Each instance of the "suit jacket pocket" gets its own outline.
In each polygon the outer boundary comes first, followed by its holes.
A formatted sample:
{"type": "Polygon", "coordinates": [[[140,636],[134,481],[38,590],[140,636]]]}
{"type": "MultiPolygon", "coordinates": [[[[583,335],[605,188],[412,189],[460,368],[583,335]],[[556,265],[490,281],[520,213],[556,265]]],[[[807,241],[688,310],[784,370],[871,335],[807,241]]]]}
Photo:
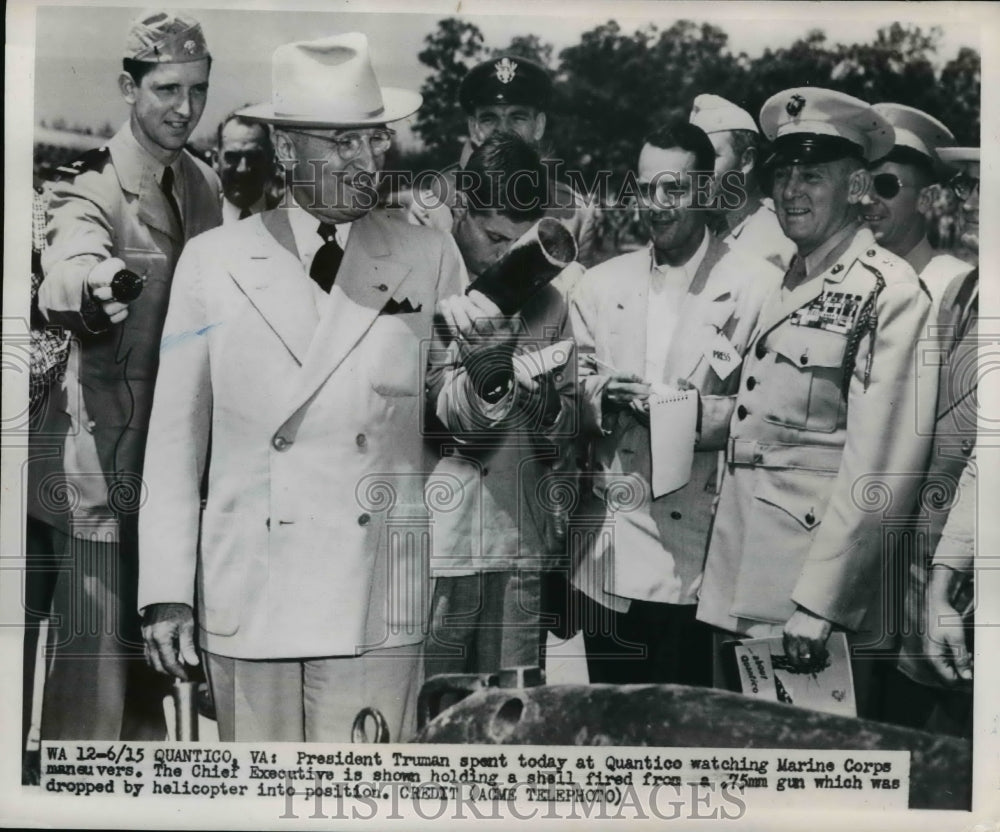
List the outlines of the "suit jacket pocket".
{"type": "Polygon", "coordinates": [[[251,558],[263,556],[267,544],[265,519],[229,512],[213,512],[210,507],[204,512],[197,584],[201,627],[211,634],[223,636],[232,635],[238,631],[246,592],[246,579],[251,558]],[[252,530],[260,526],[260,534],[254,534],[252,530]]]}
{"type": "Polygon", "coordinates": [[[420,359],[421,345],[410,319],[424,320],[423,315],[410,314],[379,315],[366,337],[369,343],[365,346],[369,353],[367,365],[370,383],[374,391],[385,397],[416,396],[422,389],[423,375],[420,359]]]}
{"type": "Polygon", "coordinates": [[[810,431],[830,433],[837,429],[845,404],[841,389],[843,374],[841,370],[846,348],[846,335],[802,326],[785,325],[769,338],[766,344],[776,352],[774,380],[769,384],[776,393],[769,400],[769,410],[764,417],[766,421],[810,431]]]}
{"type": "Polygon", "coordinates": [[[791,596],[810,550],[828,502],[830,486],[836,474],[790,470],[759,469],[754,485],[754,506],[748,521],[733,607],[733,615],[783,624],[795,609],[791,596]]]}

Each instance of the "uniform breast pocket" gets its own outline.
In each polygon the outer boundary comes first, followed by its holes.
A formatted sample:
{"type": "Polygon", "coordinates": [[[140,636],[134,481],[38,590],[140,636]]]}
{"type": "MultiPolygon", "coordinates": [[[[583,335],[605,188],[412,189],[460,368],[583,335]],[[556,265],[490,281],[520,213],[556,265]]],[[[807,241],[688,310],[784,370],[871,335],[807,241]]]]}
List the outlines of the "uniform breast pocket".
{"type": "Polygon", "coordinates": [[[388,397],[415,396],[422,390],[423,376],[420,358],[421,344],[416,332],[415,321],[406,320],[411,318],[423,320],[423,316],[416,313],[402,313],[391,315],[380,315],[367,336],[369,340],[367,365],[371,387],[379,394],[388,397]]]}
{"type": "Polygon", "coordinates": [[[765,421],[811,431],[830,433],[837,429],[845,404],[841,389],[843,377],[842,368],[847,340],[845,335],[814,328],[788,325],[772,334],[766,345],[775,352],[775,365],[776,383],[769,385],[774,394],[769,400],[765,421]]]}

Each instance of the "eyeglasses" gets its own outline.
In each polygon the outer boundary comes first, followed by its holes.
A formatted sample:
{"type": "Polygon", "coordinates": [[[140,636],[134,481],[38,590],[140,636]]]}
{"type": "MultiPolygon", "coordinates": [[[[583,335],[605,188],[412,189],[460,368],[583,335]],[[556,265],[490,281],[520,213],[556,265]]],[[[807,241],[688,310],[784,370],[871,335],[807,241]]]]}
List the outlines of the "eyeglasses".
{"type": "Polygon", "coordinates": [[[904,184],[895,174],[889,173],[881,173],[872,177],[872,183],[873,189],[878,196],[884,199],[891,199],[897,196],[902,189],[915,187],[914,185],[904,184]]]}
{"type": "Polygon", "coordinates": [[[952,179],[949,184],[953,192],[959,200],[964,201],[968,199],[979,186],[980,180],[964,174],[959,174],[952,179]]]}
{"type": "Polygon", "coordinates": [[[636,195],[640,205],[651,206],[658,208],[674,208],[680,206],[685,198],[691,194],[690,184],[684,185],[666,177],[657,181],[649,182],[635,182],[636,195]]]}
{"type": "Polygon", "coordinates": [[[384,155],[391,146],[395,131],[384,129],[373,130],[365,133],[351,132],[333,136],[325,136],[307,131],[288,128],[282,128],[287,131],[312,137],[326,144],[333,145],[342,161],[348,161],[358,156],[361,152],[366,140],[372,154],[376,156],[384,155]]]}

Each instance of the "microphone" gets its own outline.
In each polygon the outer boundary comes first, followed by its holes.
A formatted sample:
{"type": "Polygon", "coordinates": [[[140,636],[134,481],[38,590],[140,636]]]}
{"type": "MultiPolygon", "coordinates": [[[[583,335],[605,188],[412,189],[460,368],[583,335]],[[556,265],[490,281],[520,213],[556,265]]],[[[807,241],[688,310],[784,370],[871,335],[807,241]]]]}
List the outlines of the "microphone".
{"type": "Polygon", "coordinates": [[[516,313],[541,289],[553,280],[577,256],[577,245],[572,235],[560,221],[545,216],[514,243],[502,257],[488,268],[467,288],[466,295],[474,289],[488,297],[506,317],[516,313]]]}
{"type": "Polygon", "coordinates": [[[113,276],[110,286],[114,300],[121,303],[129,303],[137,299],[142,293],[145,283],[145,279],[127,269],[121,269],[113,276]]]}

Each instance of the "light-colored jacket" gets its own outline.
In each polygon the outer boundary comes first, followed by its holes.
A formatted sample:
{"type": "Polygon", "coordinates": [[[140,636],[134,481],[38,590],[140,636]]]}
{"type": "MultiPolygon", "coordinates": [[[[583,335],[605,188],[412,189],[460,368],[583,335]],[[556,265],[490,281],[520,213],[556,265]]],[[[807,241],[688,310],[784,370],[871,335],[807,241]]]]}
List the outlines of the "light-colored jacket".
{"type": "Polygon", "coordinates": [[[429,404],[442,430],[442,454],[428,489],[450,490],[454,497],[434,512],[432,570],[435,575],[459,575],[487,571],[546,568],[553,561],[555,528],[560,508],[569,508],[567,488],[571,488],[575,474],[570,452],[577,433],[575,354],[572,346],[567,303],[551,284],[533,296],[515,318],[519,331],[513,347],[532,368],[537,368],[538,351],[565,341],[568,345],[560,356],[563,365],[549,374],[557,401],[548,412],[543,398],[515,385],[509,399],[492,408],[485,406],[470,384],[469,372],[454,344],[442,352],[428,389],[429,404]]]}
{"type": "Polygon", "coordinates": [[[127,124],[103,147],[85,154],[79,165],[69,167],[65,180],[52,184],[49,202],[48,245],[42,257],[44,279],[39,288],[38,305],[50,324],[64,325],[74,334],[64,382],[52,388],[44,425],[37,431],[36,442],[51,444],[55,450],[39,461],[32,474],[39,486],[31,488],[29,513],[65,529],[71,512],[58,510],[62,501],[52,491],[61,480],[67,483],[69,502],[76,514],[115,523],[108,509],[133,516],[142,497],[139,479],[158,363],[159,343],[175,266],[186,241],[220,224],[219,181],[213,170],[183,151],[173,165],[184,192],[180,207],[184,227],[182,231],[155,178],[160,166],[139,146],[127,124]],[[96,264],[113,256],[123,260],[127,268],[146,278],[142,294],[129,305],[129,315],[123,322],[95,331],[83,315],[87,277],[96,264]]]}
{"type": "Polygon", "coordinates": [[[646,363],[647,300],[649,296],[651,256],[648,248],[620,256],[589,270],[578,284],[571,303],[571,319],[580,357],[582,428],[593,441],[594,473],[589,482],[603,512],[600,527],[590,534],[585,556],[578,566],[575,582],[597,600],[615,607],[613,596],[670,603],[694,603],[700,582],[716,490],[717,454],[711,442],[725,431],[739,379],[738,366],[722,379],[710,363],[712,350],[720,347],[719,334],[742,356],[765,297],[780,283],[782,273],[773,264],[734,253],[714,236],[683,300],[667,358],[665,377],[674,387],[682,379],[697,388],[702,396],[702,444],[696,453],[691,480],[685,487],[654,500],[651,496],[650,430],[626,410],[606,416],[602,410],[602,396],[610,378],[601,365],[643,377],[646,363]],[[591,355],[601,363],[595,367],[591,355]]]}
{"type": "Polygon", "coordinates": [[[457,249],[450,237],[371,214],[353,223],[335,285],[327,298],[308,276],[299,258],[285,210],[279,209],[221,228],[190,243],[178,265],[161,351],[161,364],[145,460],[150,499],[140,514],[139,607],[159,602],[197,603],[202,648],[242,659],[344,656],[421,641],[427,610],[427,521],[422,488],[432,463],[422,436],[424,369],[421,361],[438,297],[457,293],[466,277],[457,249]],[[208,498],[199,524],[199,482],[208,462],[208,498]]]}
{"type": "Polygon", "coordinates": [[[918,349],[932,302],[904,260],[877,246],[869,229],[860,229],[836,261],[790,290],[773,293],[762,311],[743,366],[743,376],[730,429],[727,469],[708,554],[697,616],[706,622],[736,632],[747,632],[754,622],[783,625],[798,605],[846,629],[855,631],[881,598],[883,553],[893,522],[904,522],[912,511],[929,447],[929,429],[937,388],[937,373],[920,366],[918,349]],[[850,361],[849,341],[880,281],[885,282],[874,303],[874,337],[862,329],[854,362],[850,361]]]}

